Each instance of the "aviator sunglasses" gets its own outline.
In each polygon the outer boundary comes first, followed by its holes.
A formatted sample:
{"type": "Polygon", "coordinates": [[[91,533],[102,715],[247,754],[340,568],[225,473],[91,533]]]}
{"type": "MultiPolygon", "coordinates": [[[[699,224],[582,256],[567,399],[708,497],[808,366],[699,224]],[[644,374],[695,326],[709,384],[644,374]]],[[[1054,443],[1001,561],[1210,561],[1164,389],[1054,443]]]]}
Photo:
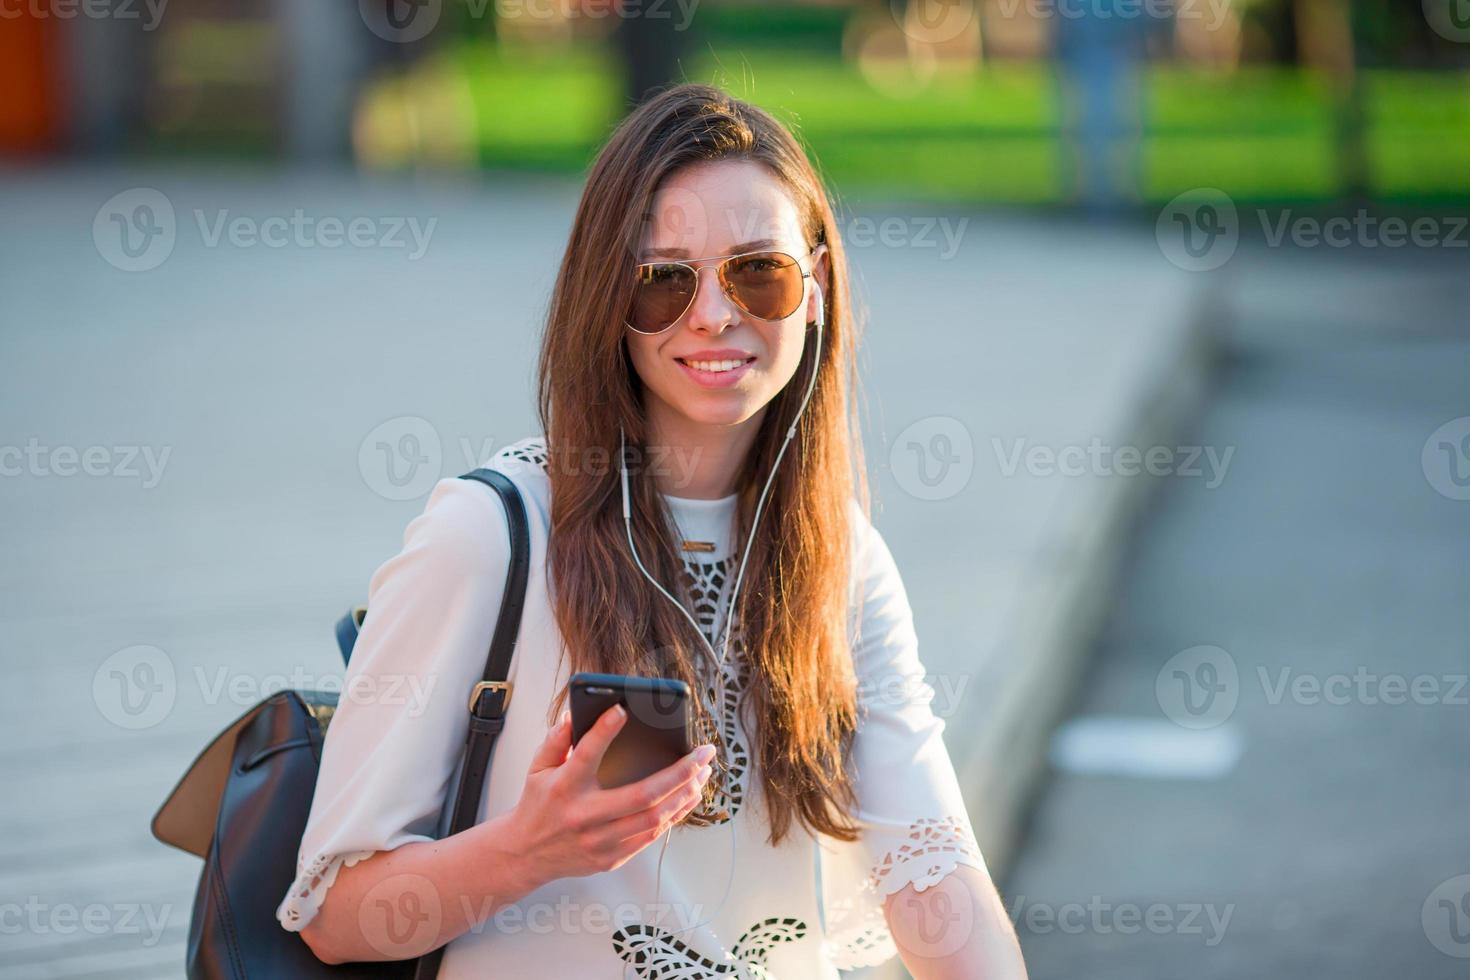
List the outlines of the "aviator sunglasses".
{"type": "MultiPolygon", "coordinates": [[[[812,275],[803,271],[797,259],[782,250],[762,250],[708,258],[721,260],[714,267],[723,292],[743,311],[761,320],[780,320],[789,317],[800,308],[805,292],[804,281],[812,275]]],[[[707,259],[693,259],[686,261],[656,261],[635,266],[635,283],[632,305],[624,325],[635,332],[648,335],[661,333],[678,321],[692,304],[697,291],[700,269],[688,263],[707,259]]]]}

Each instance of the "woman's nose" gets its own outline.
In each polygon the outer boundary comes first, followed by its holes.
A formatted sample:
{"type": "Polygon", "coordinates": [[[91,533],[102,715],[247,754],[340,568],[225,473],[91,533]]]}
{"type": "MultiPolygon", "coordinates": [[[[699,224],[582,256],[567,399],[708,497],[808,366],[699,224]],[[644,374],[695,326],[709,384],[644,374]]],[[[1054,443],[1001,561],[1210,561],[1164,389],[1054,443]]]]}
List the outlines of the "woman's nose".
{"type": "Polygon", "coordinates": [[[714,334],[719,333],[739,319],[739,310],[725,292],[716,266],[708,265],[698,270],[695,296],[688,313],[688,325],[692,328],[714,334]]]}

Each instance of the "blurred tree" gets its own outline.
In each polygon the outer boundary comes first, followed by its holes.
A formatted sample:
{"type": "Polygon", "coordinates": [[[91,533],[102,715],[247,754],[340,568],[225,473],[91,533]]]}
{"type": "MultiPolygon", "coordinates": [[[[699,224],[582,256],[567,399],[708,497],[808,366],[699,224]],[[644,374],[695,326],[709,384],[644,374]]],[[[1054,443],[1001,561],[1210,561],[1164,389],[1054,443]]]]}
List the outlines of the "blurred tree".
{"type": "Polygon", "coordinates": [[[1366,155],[1363,86],[1358,64],[1354,27],[1355,8],[1361,5],[1361,0],[1295,0],[1294,11],[1300,63],[1323,72],[1330,79],[1334,105],[1336,148],[1343,198],[1354,206],[1365,204],[1369,196],[1371,179],[1366,155]]]}
{"type": "Polygon", "coordinates": [[[615,42],[620,52],[624,71],[624,89],[629,108],[640,103],[651,93],[673,82],[681,81],[681,62],[690,48],[689,34],[695,17],[686,22],[679,18],[677,5],[672,3],[653,5],[640,0],[583,0],[587,3],[615,3],[619,9],[618,24],[614,31],[615,42]]]}

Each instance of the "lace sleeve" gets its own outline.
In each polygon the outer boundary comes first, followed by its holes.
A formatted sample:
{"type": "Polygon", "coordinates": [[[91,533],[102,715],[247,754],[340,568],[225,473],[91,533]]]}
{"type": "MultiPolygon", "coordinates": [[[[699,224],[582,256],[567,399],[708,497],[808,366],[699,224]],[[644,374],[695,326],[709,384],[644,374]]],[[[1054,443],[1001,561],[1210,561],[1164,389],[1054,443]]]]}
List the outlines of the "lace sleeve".
{"type": "Polygon", "coordinates": [[[478,483],[450,477],[437,482],[424,511],[407,526],[401,551],[377,568],[368,587],[368,613],[354,649],[325,743],[310,812],[298,853],[297,876],[277,908],[277,918],[287,931],[300,931],[313,919],[340,871],[377,853],[434,837],[449,784],[459,766],[466,730],[468,693],[480,676],[501,598],[509,555],[505,513],[494,494],[478,483]]]}
{"type": "Polygon", "coordinates": [[[933,712],[934,689],[925,679],[908,599],[887,544],[864,516],[859,515],[854,558],[860,595],[854,606],[859,615],[853,652],[859,690],[860,725],[854,741],[854,774],[861,839],[850,843],[821,838],[820,862],[826,950],[838,969],[879,965],[898,953],[883,911],[884,899],[910,885],[921,892],[937,884],[962,864],[988,874],[942,734],[946,723],[933,712]]]}
{"type": "Polygon", "coordinates": [[[344,854],[332,855],[320,854],[309,857],[303,853],[298,855],[297,874],[289,891],[276,912],[278,919],[287,931],[299,931],[315,917],[327,892],[335,881],[340,868],[350,867],[375,854],[376,850],[364,850],[344,854]]]}

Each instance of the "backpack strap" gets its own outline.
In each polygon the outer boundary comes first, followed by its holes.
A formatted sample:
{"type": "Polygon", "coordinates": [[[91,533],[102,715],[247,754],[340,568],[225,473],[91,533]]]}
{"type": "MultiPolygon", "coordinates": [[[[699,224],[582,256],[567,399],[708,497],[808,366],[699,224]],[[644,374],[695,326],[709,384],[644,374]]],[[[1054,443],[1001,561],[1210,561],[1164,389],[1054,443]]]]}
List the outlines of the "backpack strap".
{"type": "Polygon", "coordinates": [[[495,738],[502,729],[511,694],[511,686],[507,679],[519,631],[529,571],[529,529],[524,504],[513,482],[501,472],[482,468],[461,477],[478,480],[490,486],[500,495],[507,512],[511,555],[506,585],[482,680],[469,692],[468,703],[470,718],[465,764],[447,832],[452,835],[474,825],[495,738]]]}
{"type": "MultiPolygon", "coordinates": [[[[509,620],[517,630],[524,598],[525,582],[529,564],[529,532],[523,503],[516,487],[504,474],[489,469],[481,468],[460,476],[461,479],[473,479],[491,486],[501,497],[507,510],[512,555],[509,579],[485,673],[486,684],[505,679],[516,639],[514,633],[508,638],[509,648],[504,654],[504,661],[497,673],[496,649],[500,639],[499,624],[509,620]],[[524,554],[517,550],[517,539],[525,542],[524,554]],[[513,611],[507,606],[514,598],[513,611]],[[521,563],[517,567],[517,555],[521,563]]],[[[358,605],[349,609],[335,624],[334,631],[344,665],[349,663],[367,613],[367,606],[358,605]]]]}
{"type": "Polygon", "coordinates": [[[366,606],[359,605],[352,608],[339,619],[335,627],[335,634],[342,657],[344,666],[348,664],[367,611],[366,606]]]}
{"type": "MultiPolygon", "coordinates": [[[[454,835],[475,825],[495,743],[504,726],[504,717],[512,691],[507,678],[517,639],[523,609],[530,564],[529,528],[524,504],[514,483],[500,472],[482,467],[460,477],[485,483],[498,493],[507,512],[511,555],[507,580],[482,680],[469,692],[469,721],[464,760],[458,785],[452,797],[447,800],[441,822],[441,837],[454,835]]],[[[441,946],[419,958],[413,980],[435,980],[446,948],[441,946]]]]}

